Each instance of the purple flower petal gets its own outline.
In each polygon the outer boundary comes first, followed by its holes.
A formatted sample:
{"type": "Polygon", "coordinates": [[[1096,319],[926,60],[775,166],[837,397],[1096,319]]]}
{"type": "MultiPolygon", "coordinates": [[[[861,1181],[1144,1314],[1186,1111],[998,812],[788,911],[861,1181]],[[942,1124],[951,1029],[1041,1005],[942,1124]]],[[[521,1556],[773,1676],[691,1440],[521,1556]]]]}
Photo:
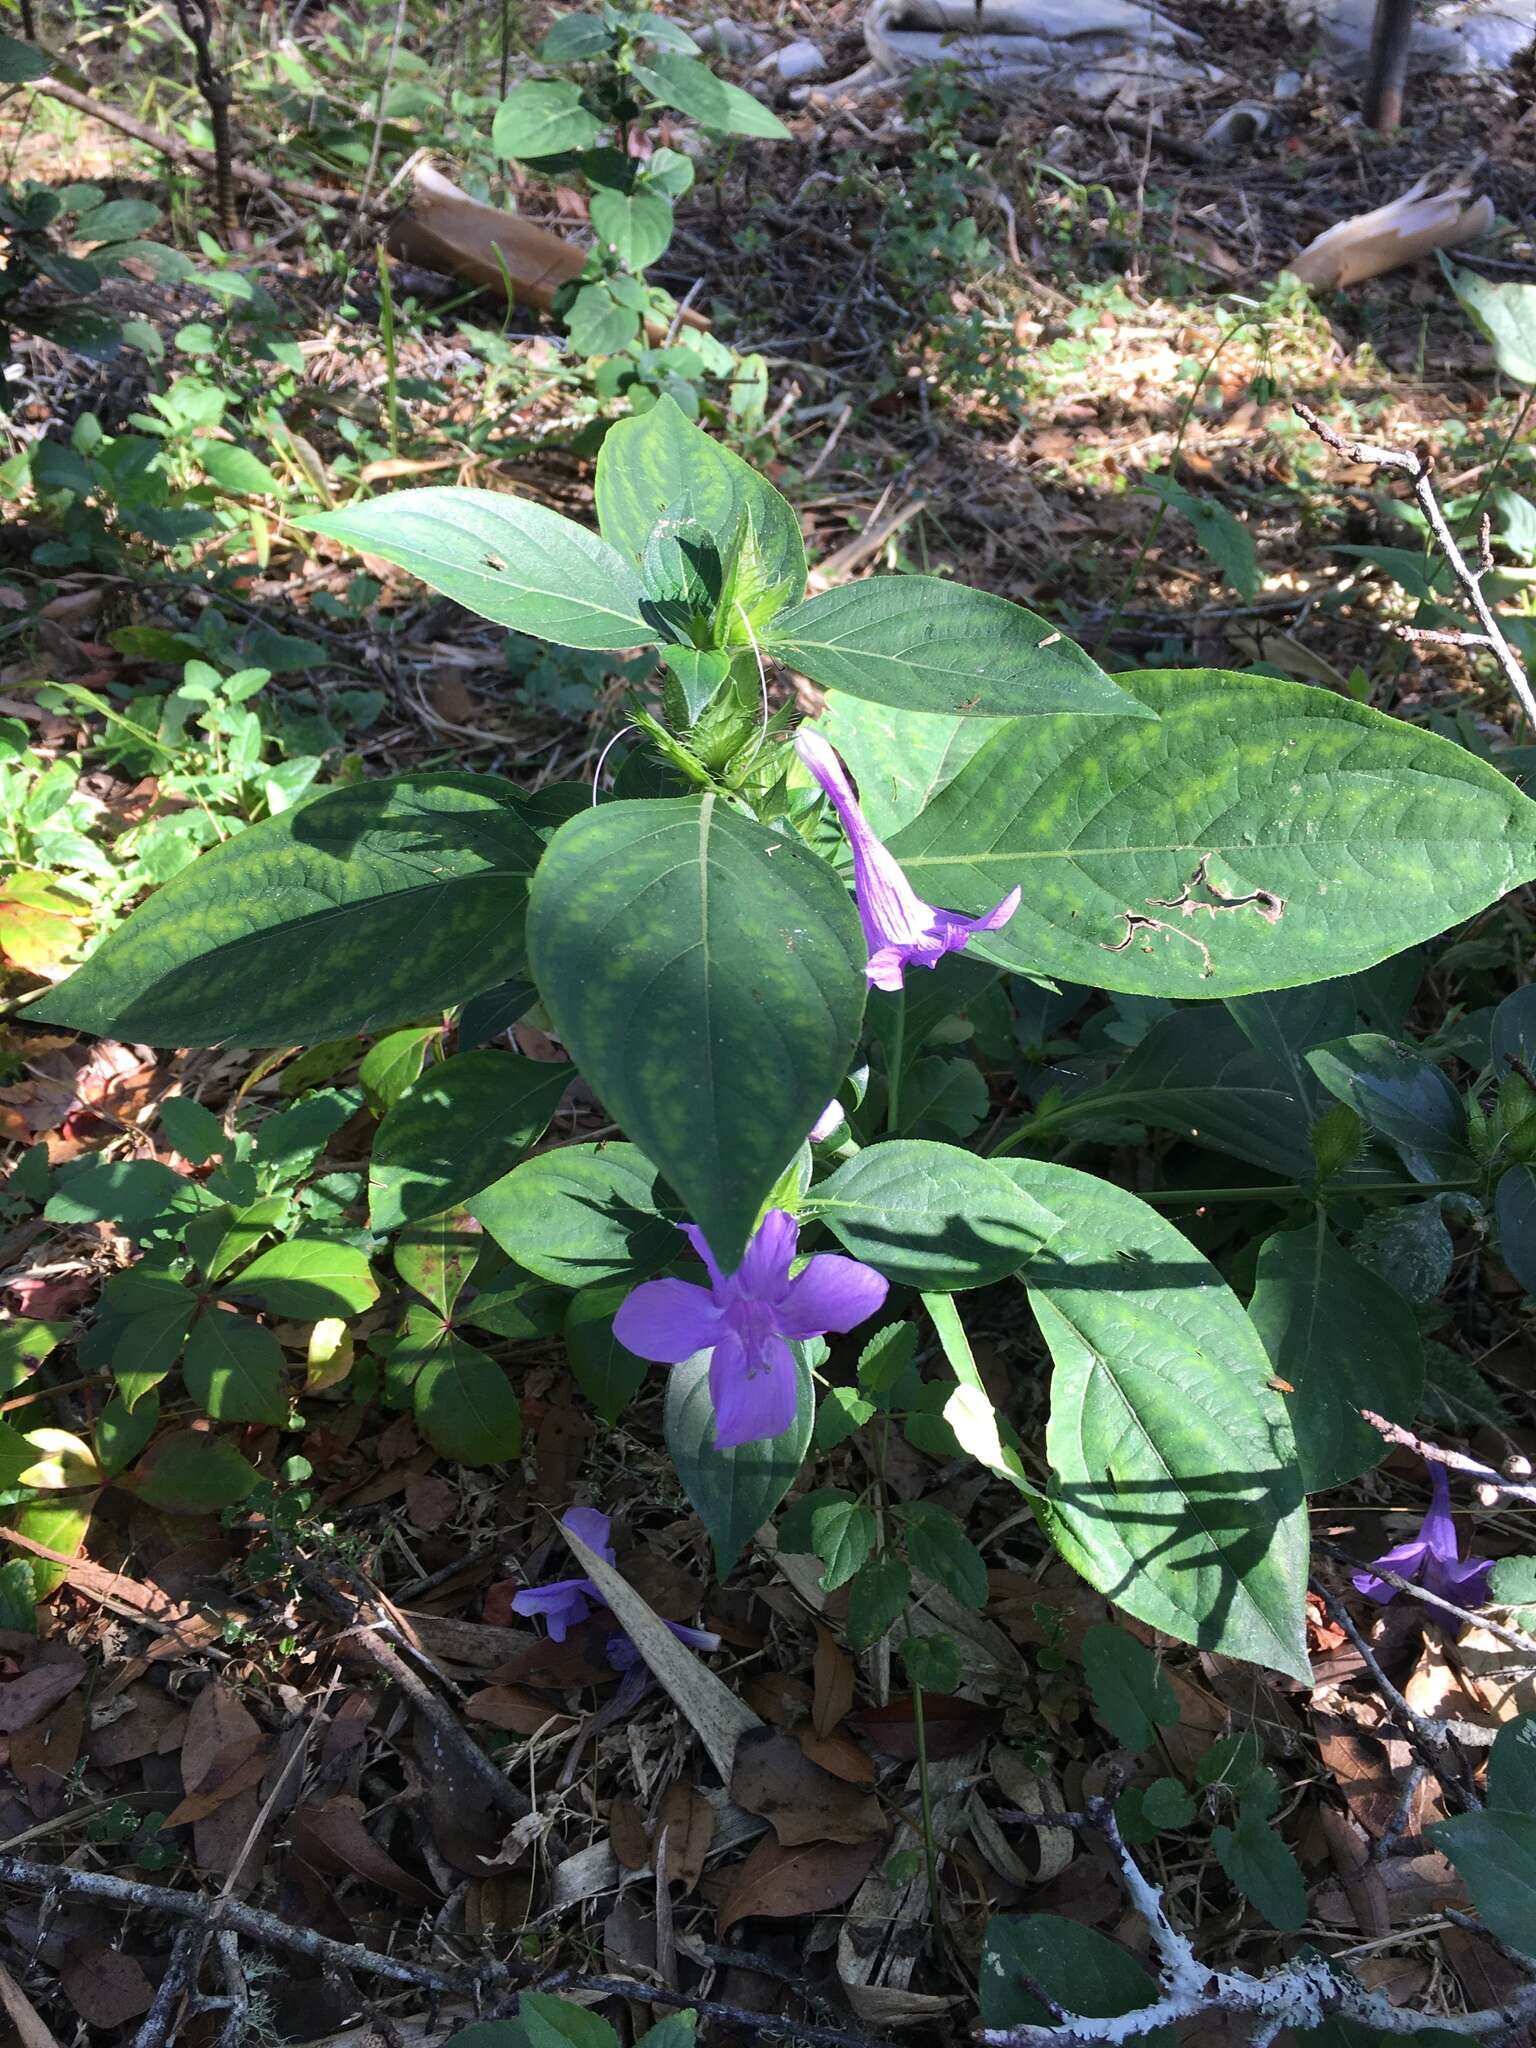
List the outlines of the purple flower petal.
{"type": "Polygon", "coordinates": [[[985,915],[972,918],[931,905],[917,895],[901,867],[864,818],[838,755],[819,734],[804,726],[795,737],[795,750],[835,807],[847,836],[853,860],[856,901],[870,955],[866,973],[873,986],[892,993],[900,990],[907,965],[933,967],[947,953],[963,947],[974,932],[995,930],[1012,918],[1022,896],[1017,888],[985,915]]]}
{"type": "Polygon", "coordinates": [[[722,1326],[722,1313],[709,1290],[673,1277],[640,1284],[627,1296],[614,1317],[615,1340],[638,1357],[674,1365],[715,1344],[722,1326]]]}
{"type": "Polygon", "coordinates": [[[716,1421],[714,1448],[729,1449],[745,1443],[774,1438],[788,1430],[796,1417],[797,1377],[792,1353],[782,1338],[767,1336],[758,1355],[752,1356],[736,1331],[728,1331],[714,1349],[709,1372],[709,1388],[716,1421]]]}
{"type": "Polygon", "coordinates": [[[674,1621],[667,1621],[666,1626],[677,1639],[689,1647],[704,1651],[715,1651],[721,1647],[721,1637],[716,1633],[687,1626],[674,1621]]]}
{"type": "Polygon", "coordinates": [[[798,1221],[785,1210],[771,1210],[765,1217],[746,1247],[739,1267],[730,1282],[733,1293],[759,1301],[774,1301],[783,1293],[797,1246],[799,1229],[798,1221]]]}
{"type": "Polygon", "coordinates": [[[888,1295],[889,1284],[885,1277],[863,1263],[838,1254],[816,1254],[790,1283],[777,1308],[776,1319],[780,1333],[786,1338],[803,1339],[831,1332],[846,1332],[879,1310],[888,1295]]]}
{"type": "Polygon", "coordinates": [[[835,1096],[813,1125],[808,1135],[810,1144],[824,1143],[846,1122],[846,1111],[835,1096]]]}
{"type": "Polygon", "coordinates": [[[1474,1608],[1481,1606],[1487,1597],[1492,1567],[1492,1560],[1475,1558],[1458,1561],[1443,1560],[1431,1558],[1426,1564],[1422,1580],[1425,1589],[1457,1605],[1474,1608]]]}
{"type": "Polygon", "coordinates": [[[679,1226],[697,1255],[705,1265],[713,1288],[718,1291],[724,1284],[724,1279],[703,1233],[696,1225],[685,1223],[679,1226]]]}
{"type": "Polygon", "coordinates": [[[615,1560],[615,1554],[609,1543],[611,1525],[610,1518],[593,1507],[576,1506],[568,1510],[561,1518],[561,1524],[611,1565],[615,1560]]]}
{"type": "Polygon", "coordinates": [[[511,1604],[514,1612],[525,1617],[543,1616],[552,1641],[563,1642],[569,1630],[584,1621],[592,1605],[601,1605],[601,1597],[590,1580],[578,1578],[525,1589],[515,1595],[511,1604]]]}
{"type": "Polygon", "coordinates": [[[1454,1562],[1459,1554],[1456,1532],[1451,1510],[1448,1477],[1445,1467],[1437,1461],[1428,1461],[1431,1487],[1431,1504],[1423,1519],[1419,1533],[1429,1555],[1439,1560],[1454,1562]]]}

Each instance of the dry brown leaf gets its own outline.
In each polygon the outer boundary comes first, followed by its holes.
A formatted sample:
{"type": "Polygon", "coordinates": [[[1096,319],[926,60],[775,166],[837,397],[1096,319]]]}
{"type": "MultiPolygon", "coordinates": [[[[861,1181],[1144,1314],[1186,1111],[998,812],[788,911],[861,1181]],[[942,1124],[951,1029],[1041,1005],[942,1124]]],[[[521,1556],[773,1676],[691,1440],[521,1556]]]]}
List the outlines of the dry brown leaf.
{"type": "Polygon", "coordinates": [[[816,1625],[817,1645],[813,1665],[814,1686],[812,1720],[816,1736],[826,1738],[843,1719],[853,1704],[855,1684],[855,1666],[831,1630],[819,1621],[816,1625]]]}
{"type": "Polygon", "coordinates": [[[650,1859],[653,1863],[662,1835],[666,1835],[666,1871],[669,1881],[682,1884],[685,1891],[692,1891],[699,1881],[715,1832],[716,1814],[699,1791],[677,1780],[666,1789],[659,1806],[652,1835],[650,1859]]]}
{"type": "Polygon", "coordinates": [[[14,1679],[0,1683],[0,1734],[12,1734],[29,1727],[52,1709],[82,1682],[86,1669],[84,1660],[72,1651],[52,1662],[42,1664],[14,1679]]]}
{"type": "Polygon", "coordinates": [[[116,2027],[145,2013],[153,2003],[154,1989],[138,1961],[119,1950],[104,1946],[83,1946],[73,1949],[59,1970],[60,1986],[79,2016],[89,2025],[102,2028],[116,2027]]]}
{"type": "Polygon", "coordinates": [[[877,1838],[855,1843],[812,1842],[787,1848],[770,1836],[759,1843],[730,1877],[719,1911],[718,1932],[722,1938],[742,1920],[755,1917],[782,1918],[827,1911],[848,1901],[857,1891],[881,1855],[882,1841],[877,1838]]]}
{"type": "Polygon", "coordinates": [[[217,1764],[209,1780],[184,1798],[166,1817],[164,1825],[170,1827],[194,1824],[209,1817],[231,1801],[259,1785],[267,1769],[274,1745],[270,1737],[259,1732],[255,1737],[236,1745],[217,1764]]]}
{"type": "Polygon", "coordinates": [[[391,1892],[406,1902],[425,1907],[438,1904],[437,1894],[403,1868],[371,1837],[363,1824],[363,1802],[343,1794],[327,1800],[298,1807],[291,1818],[290,1833],[295,1852],[316,1869],[340,1875],[351,1875],[391,1892]]]}
{"type": "Polygon", "coordinates": [[[807,1725],[797,1729],[797,1740],[808,1759],[836,1777],[853,1784],[874,1784],[878,1773],[873,1761],[848,1730],[839,1727],[823,1738],[807,1725]]]}
{"type": "Polygon", "coordinates": [[[1366,1836],[1361,1826],[1326,1805],[1318,1810],[1317,1820],[1359,1929],[1369,1940],[1386,1936],[1390,1927],[1390,1909],[1379,1862],[1372,1862],[1366,1836]]]}
{"type": "Polygon", "coordinates": [[[612,1801],[608,1809],[610,1840],[616,1860],[625,1869],[638,1870],[650,1867],[651,1853],[644,1815],[633,1800],[621,1796],[612,1801]]]}
{"type": "Polygon", "coordinates": [[[888,1826],[876,1796],[826,1772],[807,1758],[795,1738],[783,1730],[763,1729],[743,1736],[739,1742],[729,1790],[737,1805],[768,1820],[781,1844],[789,1847],[814,1841],[855,1842],[886,1834],[888,1826]]]}
{"type": "MultiPolygon", "coordinates": [[[[229,1689],[216,1681],[206,1685],[191,1707],[181,1753],[183,1792],[190,1794],[216,1788],[226,1758],[233,1753],[248,1754],[262,1732],[252,1716],[229,1689]]],[[[260,1797],[252,1785],[220,1804],[216,1810],[194,1823],[194,1858],[199,1867],[227,1878],[237,1870],[260,1811],[260,1797]]],[[[247,1880],[254,1878],[253,1857],[243,1871],[247,1880]]]]}
{"type": "Polygon", "coordinates": [[[1447,1961],[1454,1972],[1472,2010],[1504,2007],[1528,1981],[1526,1974],[1485,1936],[1449,1925],[1441,1931],[1440,1938],[1447,1961]]]}
{"type": "MultiPolygon", "coordinates": [[[[1023,1753],[999,1744],[990,1753],[989,1766],[995,1783],[1011,1806],[1019,1811],[1040,1813],[1065,1811],[1065,1803],[1055,1780],[1039,1775],[1023,1753]]],[[[1025,1865],[1035,1862],[1032,1882],[1043,1885],[1054,1881],[1071,1863],[1076,1852],[1076,1837],[1069,1827],[1044,1827],[1025,1831],[1013,1845],[1025,1865]]]]}
{"type": "MultiPolygon", "coordinates": [[[[924,1694],[925,1747],[930,1761],[952,1759],[975,1747],[1002,1725],[1002,1712],[959,1697],[924,1694]]],[[[880,1707],[868,1707],[851,1718],[875,1750],[906,1762],[917,1758],[916,1722],[912,1697],[903,1695],[880,1707]]]]}
{"type": "Polygon", "coordinates": [[[16,2032],[21,2048],[59,2048],[55,2038],[20,1986],[4,1965],[0,1963],[0,2004],[16,2032]]]}
{"type": "Polygon", "coordinates": [[[454,1486],[438,1475],[412,1473],[405,1482],[405,1498],[408,1517],[414,1527],[426,1533],[432,1533],[452,1520],[459,1508],[459,1494],[454,1486]]]}
{"type": "Polygon", "coordinates": [[[181,1746],[188,1719],[187,1710],[158,1688],[140,1681],[127,1688],[121,1697],[132,1699],[132,1711],[104,1726],[93,1729],[87,1747],[92,1764],[109,1769],[149,1756],[170,1754],[181,1746]]]}
{"type": "Polygon", "coordinates": [[[61,1808],[66,1781],[78,1760],[85,1729],[86,1712],[83,1699],[77,1693],[63,1700],[52,1712],[10,1739],[8,1765],[22,1787],[33,1810],[39,1817],[50,1817],[61,1808]]]}
{"type": "Polygon", "coordinates": [[[486,1686],[468,1697],[463,1708],[467,1717],[503,1731],[530,1737],[542,1731],[557,1732],[576,1726],[571,1717],[562,1713],[529,1688],[511,1684],[486,1686]]]}
{"type": "MultiPolygon", "coordinates": [[[[1446,1858],[1433,1851],[1410,1858],[1389,1857],[1375,1866],[1385,1889],[1390,1926],[1398,1927],[1443,1911],[1446,1906],[1466,1906],[1467,1892],[1446,1858]]],[[[1312,1910],[1315,1917],[1331,1925],[1354,1926],[1356,1922],[1355,1908],[1342,1887],[1325,1886],[1314,1895],[1312,1910]]]]}
{"type": "Polygon", "coordinates": [[[798,1727],[809,1720],[813,1704],[812,1690],[804,1681],[780,1672],[762,1672],[747,1678],[742,1685],[742,1696],[751,1709],[764,1721],[776,1726],[798,1727]]]}
{"type": "Polygon", "coordinates": [[[653,1675],[694,1730],[722,1779],[729,1781],[736,1742],[745,1731],[761,1725],[756,1715],[696,1656],[679,1641],[619,1573],[563,1523],[559,1532],[653,1675]]]}

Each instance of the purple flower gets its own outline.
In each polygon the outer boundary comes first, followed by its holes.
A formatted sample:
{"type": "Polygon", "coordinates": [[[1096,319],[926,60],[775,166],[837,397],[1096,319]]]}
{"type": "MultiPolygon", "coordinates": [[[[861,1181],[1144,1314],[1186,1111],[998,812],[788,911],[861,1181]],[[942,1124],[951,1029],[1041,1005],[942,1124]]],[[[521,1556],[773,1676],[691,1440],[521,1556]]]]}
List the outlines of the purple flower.
{"type": "Polygon", "coordinates": [[[869,982],[884,991],[900,991],[908,964],[934,968],[947,953],[964,948],[973,932],[998,930],[1015,914],[1022,895],[1017,887],[987,914],[971,918],[927,903],[916,894],[893,855],[867,824],[838,756],[820,735],[802,726],[794,741],[796,752],[837,810],[852,851],[856,901],[870,955],[866,971],[869,982]]]}
{"type": "MultiPolygon", "coordinates": [[[[529,1617],[542,1614],[552,1641],[563,1642],[570,1629],[584,1622],[592,1608],[605,1606],[602,1594],[590,1578],[572,1578],[522,1590],[512,1599],[513,1612],[529,1617]]],[[[560,1521],[610,1565],[616,1557],[609,1541],[611,1520],[596,1509],[573,1507],[562,1516],[560,1521]]],[[[616,1672],[627,1673],[639,1662],[639,1653],[628,1637],[620,1632],[608,1639],[604,1649],[607,1662],[616,1672]]],[[[666,1625],[678,1639],[693,1648],[712,1651],[721,1647],[719,1635],[667,1620],[666,1625]]]]}
{"type": "MultiPolygon", "coordinates": [[[[640,1662],[640,1653],[628,1636],[621,1633],[610,1638],[605,1647],[606,1660],[615,1671],[626,1674],[640,1662]]],[[[664,1624],[676,1638],[689,1647],[704,1651],[719,1650],[722,1638],[716,1633],[694,1628],[669,1620],[664,1624]]]]}
{"type": "Polygon", "coordinates": [[[636,1356],[673,1365],[710,1350],[709,1389],[716,1421],[715,1449],[781,1436],[795,1420],[797,1385],[795,1367],[788,1341],[850,1330],[883,1306],[889,1283],[871,1267],[837,1254],[817,1254],[791,1279],[800,1226],[786,1211],[770,1211],[746,1248],[739,1268],[728,1277],[721,1273],[701,1232],[693,1225],[681,1226],[710,1274],[708,1288],[673,1277],[647,1282],[634,1289],[619,1308],[613,1325],[616,1339],[636,1356]]]}
{"type": "Polygon", "coordinates": [[[1445,1467],[1437,1461],[1429,1461],[1432,1500],[1416,1538],[1398,1545],[1373,1560],[1371,1568],[1353,1573],[1353,1584],[1360,1593],[1382,1605],[1391,1601],[1399,1590],[1374,1574],[1386,1569],[1405,1579],[1416,1580],[1428,1592],[1460,1606],[1477,1607],[1486,1597],[1492,1560],[1476,1558],[1460,1559],[1445,1467]]]}
{"type": "MultiPolygon", "coordinates": [[[[563,1642],[569,1630],[584,1622],[592,1608],[604,1605],[602,1596],[590,1578],[578,1577],[527,1588],[516,1594],[511,1603],[514,1612],[526,1617],[543,1616],[552,1641],[563,1642]]],[[[613,1563],[615,1554],[609,1542],[610,1519],[594,1508],[571,1507],[560,1521],[608,1563],[613,1563]]]]}

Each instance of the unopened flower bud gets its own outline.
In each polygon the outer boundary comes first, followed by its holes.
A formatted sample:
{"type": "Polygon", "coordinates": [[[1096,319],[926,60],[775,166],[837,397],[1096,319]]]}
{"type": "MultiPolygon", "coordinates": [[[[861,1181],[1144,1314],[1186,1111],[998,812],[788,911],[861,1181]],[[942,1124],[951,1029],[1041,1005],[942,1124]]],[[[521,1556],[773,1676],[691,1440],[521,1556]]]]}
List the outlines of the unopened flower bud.
{"type": "Polygon", "coordinates": [[[1512,1453],[1503,1460],[1501,1469],[1505,1477],[1517,1481],[1529,1480],[1532,1476],[1533,1468],[1531,1460],[1519,1453],[1512,1453]]]}
{"type": "Polygon", "coordinates": [[[1478,1485],[1475,1491],[1475,1497],[1480,1506],[1491,1509],[1498,1506],[1501,1498],[1500,1489],[1491,1483],[1485,1482],[1478,1485]]]}

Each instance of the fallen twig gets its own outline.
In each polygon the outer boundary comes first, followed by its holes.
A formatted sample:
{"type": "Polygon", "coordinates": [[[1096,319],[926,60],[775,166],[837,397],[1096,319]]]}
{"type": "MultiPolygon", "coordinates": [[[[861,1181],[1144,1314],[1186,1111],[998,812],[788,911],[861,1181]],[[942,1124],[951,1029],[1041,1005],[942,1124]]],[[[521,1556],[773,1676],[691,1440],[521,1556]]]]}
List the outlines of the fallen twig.
{"type": "Polygon", "coordinates": [[[1536,730],[1536,694],[1483,591],[1482,582],[1491,564],[1484,541],[1484,559],[1476,571],[1468,564],[1449,528],[1431,481],[1432,459],[1423,444],[1411,451],[1349,439],[1324,422],[1311,407],[1295,399],[1292,410],[1325,444],[1349,460],[1402,474],[1410,481],[1416,502],[1481,627],[1481,635],[1469,636],[1469,643],[1493,653],[1528,722],[1536,730]]]}
{"type": "Polygon", "coordinates": [[[1414,1452],[1428,1463],[1436,1463],[1473,1478],[1494,1497],[1481,1500],[1484,1506],[1493,1506],[1500,1495],[1536,1505],[1536,1483],[1530,1483],[1530,1471],[1520,1469],[1527,1461],[1510,1461],[1512,1469],[1502,1471],[1466,1453],[1446,1448],[1425,1440],[1373,1411],[1361,1409],[1362,1419],[1388,1442],[1414,1452]]]}

